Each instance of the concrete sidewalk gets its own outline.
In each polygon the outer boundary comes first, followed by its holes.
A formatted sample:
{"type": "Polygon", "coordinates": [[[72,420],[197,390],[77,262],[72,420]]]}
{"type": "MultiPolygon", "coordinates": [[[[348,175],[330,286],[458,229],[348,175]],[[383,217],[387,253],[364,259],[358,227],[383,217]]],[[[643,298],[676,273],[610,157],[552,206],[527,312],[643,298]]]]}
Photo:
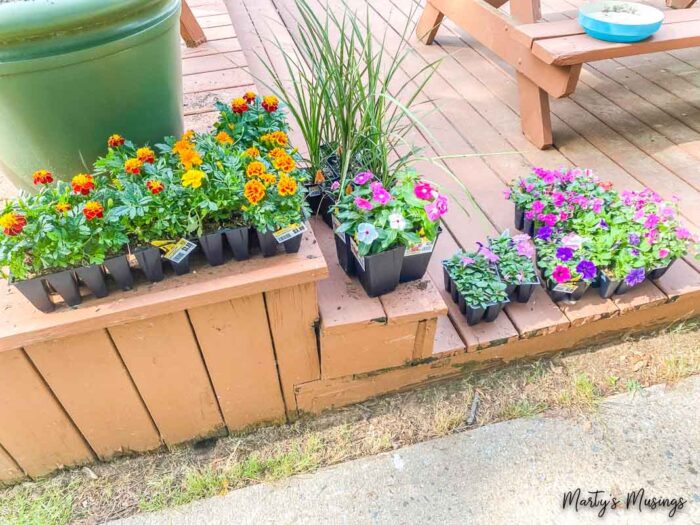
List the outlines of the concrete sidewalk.
{"type": "Polygon", "coordinates": [[[623,523],[636,524],[657,523],[700,524],[700,377],[691,378],[671,387],[659,386],[640,392],[607,398],[591,421],[539,418],[509,421],[400,449],[395,452],[357,460],[271,485],[258,485],[161,513],[140,515],[113,523],[123,525],[213,525],[317,523],[458,524],[502,524],[623,523]],[[603,498],[617,497],[620,502],[617,510],[606,510],[603,520],[596,516],[601,508],[562,509],[563,494],[580,488],[582,493],[601,489],[603,498]],[[670,507],[625,509],[627,493],[645,488],[645,497],[683,498],[685,504],[669,519],[670,507]]]}

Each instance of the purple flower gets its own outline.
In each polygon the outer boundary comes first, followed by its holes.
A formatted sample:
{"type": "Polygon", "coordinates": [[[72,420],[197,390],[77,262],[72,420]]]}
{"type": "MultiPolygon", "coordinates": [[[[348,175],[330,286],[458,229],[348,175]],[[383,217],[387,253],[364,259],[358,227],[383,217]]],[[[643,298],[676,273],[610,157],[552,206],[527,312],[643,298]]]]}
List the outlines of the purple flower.
{"type": "Polygon", "coordinates": [[[536,236],[538,239],[546,241],[550,239],[553,233],[553,229],[549,226],[544,226],[540,227],[537,231],[536,236]]]}
{"type": "Polygon", "coordinates": [[[474,263],[476,261],[471,257],[465,256],[461,256],[461,261],[463,265],[470,265],[474,263]]]}
{"type": "Polygon", "coordinates": [[[556,257],[563,262],[569,261],[573,256],[574,252],[572,248],[564,246],[557,248],[556,253],[556,257]]]}
{"type": "Polygon", "coordinates": [[[599,222],[599,227],[603,229],[609,229],[609,226],[605,219],[601,219],[599,222]]]}
{"type": "Polygon", "coordinates": [[[551,227],[552,226],[556,225],[558,221],[558,217],[556,215],[552,214],[541,214],[538,218],[546,225],[551,227]]]}
{"type": "Polygon", "coordinates": [[[633,247],[630,251],[631,254],[636,257],[639,256],[640,252],[638,249],[634,248],[633,247]]]}
{"type": "Polygon", "coordinates": [[[630,245],[636,246],[640,244],[641,240],[640,236],[639,235],[634,233],[630,233],[628,236],[628,241],[630,245]]]}
{"type": "Polygon", "coordinates": [[[500,259],[498,255],[493,252],[487,247],[481,243],[477,241],[479,248],[478,252],[484,255],[487,260],[492,263],[497,263],[500,259]]]}
{"type": "Polygon", "coordinates": [[[354,201],[355,205],[359,208],[368,211],[373,209],[373,207],[370,201],[361,197],[356,197],[354,201]]]}
{"type": "Polygon", "coordinates": [[[532,258],[535,252],[534,248],[530,242],[521,242],[516,245],[516,250],[518,255],[529,258],[532,258]]]}
{"type": "Polygon", "coordinates": [[[340,184],[337,180],[333,182],[330,187],[331,190],[334,191],[338,190],[340,188],[340,184]]]}
{"type": "Polygon", "coordinates": [[[353,180],[355,184],[359,185],[363,185],[368,182],[368,181],[374,177],[373,173],[366,171],[367,172],[362,172],[357,174],[354,178],[353,180]]]}
{"type": "Polygon", "coordinates": [[[635,268],[630,271],[625,277],[625,282],[630,286],[635,286],[642,283],[645,279],[645,270],[642,268],[635,268]]]}
{"type": "Polygon", "coordinates": [[[677,239],[690,239],[691,237],[690,231],[683,227],[680,227],[676,229],[676,235],[677,239]]]}
{"type": "Polygon", "coordinates": [[[509,200],[511,197],[512,193],[510,189],[507,189],[503,191],[504,198],[507,200],[509,200]]]}
{"type": "Polygon", "coordinates": [[[656,227],[656,226],[659,222],[659,217],[655,214],[651,213],[646,219],[644,223],[644,227],[648,229],[652,229],[656,227]]]}
{"type": "Polygon", "coordinates": [[[541,201],[537,200],[533,202],[531,206],[531,210],[536,214],[540,214],[543,210],[544,209],[544,205],[541,201]]]}
{"type": "Polygon", "coordinates": [[[595,265],[592,261],[582,259],[576,267],[576,271],[580,274],[584,280],[591,280],[596,277],[597,269],[595,265]]]}

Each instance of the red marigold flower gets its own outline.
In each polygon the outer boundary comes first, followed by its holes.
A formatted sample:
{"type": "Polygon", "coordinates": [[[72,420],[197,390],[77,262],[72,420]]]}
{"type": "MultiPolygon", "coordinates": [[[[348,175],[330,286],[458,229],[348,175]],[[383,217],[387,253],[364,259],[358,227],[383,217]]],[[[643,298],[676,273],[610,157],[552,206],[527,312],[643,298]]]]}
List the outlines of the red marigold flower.
{"type": "Polygon", "coordinates": [[[248,104],[244,98],[240,97],[233,99],[231,104],[232,112],[239,114],[245,113],[249,108],[248,104]]]}
{"type": "Polygon", "coordinates": [[[143,147],[136,150],[136,158],[143,163],[147,163],[152,164],[155,162],[155,154],[151,148],[147,147],[143,147]]]}
{"type": "Polygon", "coordinates": [[[155,180],[150,180],[146,182],[146,186],[149,191],[154,195],[158,194],[164,190],[164,186],[163,182],[155,180]]]}
{"type": "Polygon", "coordinates": [[[73,190],[76,194],[88,195],[93,188],[95,187],[94,182],[92,175],[88,174],[81,173],[73,177],[71,181],[71,185],[73,190]]]}
{"type": "Polygon", "coordinates": [[[92,220],[96,218],[103,218],[103,214],[104,210],[103,206],[99,203],[95,201],[88,201],[85,205],[83,209],[83,213],[87,220],[92,220]]]}
{"type": "Polygon", "coordinates": [[[257,97],[256,93],[255,93],[251,91],[247,91],[243,96],[247,103],[249,104],[253,103],[256,99],[257,97]]]}
{"type": "Polygon", "coordinates": [[[56,203],[55,210],[59,213],[64,213],[69,212],[72,207],[70,203],[65,202],[61,202],[57,204],[56,203]]]}
{"type": "Polygon", "coordinates": [[[278,109],[279,103],[277,97],[270,95],[264,97],[261,105],[266,111],[270,113],[275,111],[278,109]]]}
{"type": "Polygon", "coordinates": [[[121,146],[125,143],[125,138],[118,134],[113,134],[108,138],[107,143],[110,148],[115,148],[121,146]]]}
{"type": "Polygon", "coordinates": [[[26,226],[27,222],[26,218],[21,214],[14,212],[8,212],[0,217],[0,228],[2,228],[5,235],[12,236],[18,235],[23,229],[26,226]]]}
{"type": "Polygon", "coordinates": [[[126,173],[130,174],[137,175],[141,173],[141,169],[143,165],[143,162],[137,158],[131,158],[126,161],[124,165],[124,170],[125,168],[126,173]]]}
{"type": "Polygon", "coordinates": [[[53,176],[51,172],[42,169],[34,172],[33,177],[33,182],[35,185],[40,184],[48,184],[53,182],[53,176]]]}

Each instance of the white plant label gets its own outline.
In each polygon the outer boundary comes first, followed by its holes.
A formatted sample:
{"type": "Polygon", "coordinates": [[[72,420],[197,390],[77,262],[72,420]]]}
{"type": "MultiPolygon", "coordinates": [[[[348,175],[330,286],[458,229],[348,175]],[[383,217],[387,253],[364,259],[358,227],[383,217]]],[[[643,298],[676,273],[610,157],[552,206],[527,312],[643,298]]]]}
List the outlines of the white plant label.
{"type": "Polygon", "coordinates": [[[164,255],[164,259],[165,258],[176,263],[179,263],[197,247],[194,243],[183,238],[180,238],[177,242],[170,246],[169,246],[167,251],[164,255]]]}
{"type": "Polygon", "coordinates": [[[273,235],[276,240],[279,244],[298,236],[307,231],[306,225],[303,223],[299,224],[292,224],[288,226],[274,232],[273,235]]]}
{"type": "Polygon", "coordinates": [[[557,292],[566,293],[572,293],[576,290],[578,286],[573,284],[559,283],[553,289],[553,291],[557,292]]]}
{"type": "Polygon", "coordinates": [[[405,252],[405,257],[410,256],[424,254],[428,253],[432,253],[435,243],[436,242],[432,241],[425,240],[411,246],[407,246],[405,252]]]}
{"type": "Polygon", "coordinates": [[[313,197],[320,196],[322,192],[321,191],[321,187],[318,185],[313,185],[308,187],[308,195],[309,197],[313,197]]]}

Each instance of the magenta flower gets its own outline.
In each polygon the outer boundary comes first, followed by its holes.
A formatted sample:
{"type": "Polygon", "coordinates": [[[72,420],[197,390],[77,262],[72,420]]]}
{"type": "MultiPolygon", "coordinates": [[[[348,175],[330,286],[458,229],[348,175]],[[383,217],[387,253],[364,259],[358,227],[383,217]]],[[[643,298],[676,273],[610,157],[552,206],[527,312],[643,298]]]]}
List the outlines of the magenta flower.
{"type": "Polygon", "coordinates": [[[568,282],[571,278],[571,273],[568,267],[558,265],[554,270],[551,277],[558,283],[568,282]]]}
{"type": "Polygon", "coordinates": [[[510,189],[507,189],[503,191],[504,198],[507,200],[509,200],[511,197],[512,193],[510,189]]]}
{"type": "Polygon", "coordinates": [[[601,213],[602,209],[603,202],[602,199],[595,199],[592,203],[591,208],[593,212],[597,214],[601,213]]]}
{"type": "Polygon", "coordinates": [[[524,217],[528,220],[533,220],[535,216],[535,214],[533,211],[529,210],[530,211],[525,212],[524,217]]]}
{"type": "Polygon", "coordinates": [[[355,184],[359,185],[363,185],[365,184],[374,177],[373,173],[366,171],[367,172],[362,172],[357,174],[354,178],[353,180],[355,184]]]}
{"type": "Polygon", "coordinates": [[[558,221],[558,217],[556,215],[552,214],[542,214],[538,217],[544,224],[551,227],[555,225],[558,221]]]}
{"type": "Polygon", "coordinates": [[[690,239],[691,235],[690,231],[683,227],[680,227],[676,229],[676,235],[677,239],[682,239],[680,240],[686,239],[690,239]]]}
{"type": "Polygon", "coordinates": [[[472,257],[464,256],[461,259],[462,264],[465,265],[470,265],[474,263],[475,261],[472,257]]]}
{"type": "Polygon", "coordinates": [[[531,209],[535,214],[539,214],[543,211],[544,207],[544,203],[541,201],[537,200],[532,203],[531,208],[531,209]]]}
{"type": "Polygon", "coordinates": [[[648,229],[652,229],[656,227],[656,226],[659,222],[659,217],[655,214],[651,213],[646,219],[644,223],[644,227],[648,229]]]}
{"type": "Polygon", "coordinates": [[[448,200],[446,196],[442,195],[438,195],[436,201],[435,199],[435,203],[440,213],[440,215],[443,215],[447,213],[448,209],[448,200]]]}
{"type": "Polygon", "coordinates": [[[421,181],[415,185],[414,189],[414,193],[416,197],[422,200],[431,201],[433,200],[433,189],[431,185],[427,182],[421,181]]]}
{"type": "Polygon", "coordinates": [[[566,198],[564,194],[560,192],[556,192],[552,194],[552,201],[555,207],[559,208],[559,207],[563,206],[566,201],[566,198]]]}
{"type": "Polygon", "coordinates": [[[439,219],[441,215],[435,203],[429,203],[424,206],[424,209],[430,221],[435,221],[439,219]]]}
{"type": "Polygon", "coordinates": [[[331,190],[334,191],[338,190],[340,188],[340,184],[337,180],[333,182],[330,187],[331,190]]]}
{"type": "Polygon", "coordinates": [[[516,245],[516,250],[518,255],[529,258],[533,257],[535,252],[534,248],[531,243],[527,242],[521,242],[516,245]]]}
{"type": "Polygon", "coordinates": [[[373,209],[373,206],[370,201],[361,197],[356,197],[354,201],[355,205],[359,208],[364,210],[369,211],[373,209]]]}
{"type": "Polygon", "coordinates": [[[665,248],[661,248],[658,253],[659,257],[659,258],[663,259],[667,257],[670,253],[670,251],[669,250],[665,248]]]}
{"type": "Polygon", "coordinates": [[[500,259],[498,255],[497,255],[487,247],[481,243],[477,241],[479,248],[478,252],[482,254],[489,262],[493,263],[497,263],[500,259]]]}
{"type": "Polygon", "coordinates": [[[669,219],[674,217],[675,215],[675,211],[672,207],[668,206],[666,206],[661,210],[661,214],[664,218],[669,219]]]}
{"type": "Polygon", "coordinates": [[[387,204],[392,198],[389,192],[382,187],[381,184],[379,184],[373,187],[373,192],[372,199],[377,202],[381,205],[387,204]]]}

